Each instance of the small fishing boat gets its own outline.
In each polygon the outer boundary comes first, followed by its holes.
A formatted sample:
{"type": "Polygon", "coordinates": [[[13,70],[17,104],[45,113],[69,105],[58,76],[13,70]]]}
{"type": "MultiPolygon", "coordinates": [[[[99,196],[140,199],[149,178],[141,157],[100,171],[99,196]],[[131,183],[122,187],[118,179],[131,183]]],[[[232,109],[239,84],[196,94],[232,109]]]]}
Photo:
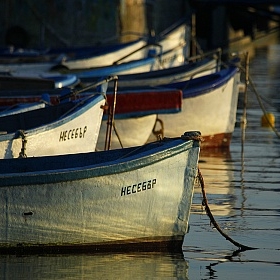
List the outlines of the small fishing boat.
{"type": "Polygon", "coordinates": [[[69,57],[65,57],[56,68],[65,68],[73,70],[94,68],[104,66],[114,65],[131,61],[144,59],[152,55],[153,56],[173,50],[182,45],[184,46],[184,56],[189,56],[189,44],[188,39],[190,34],[190,29],[185,22],[179,21],[165,31],[163,31],[161,35],[157,37],[142,38],[133,42],[124,44],[122,48],[111,49],[107,52],[103,50],[92,55],[87,54],[83,56],[69,57]]]}
{"type": "Polygon", "coordinates": [[[184,64],[186,57],[185,52],[186,44],[182,44],[171,50],[158,54],[146,57],[141,59],[129,61],[111,65],[80,70],[66,70],[62,69],[59,73],[71,74],[75,74],[79,79],[88,78],[93,78],[111,75],[131,74],[152,71],[182,65],[184,64]]]}
{"type": "MultiPolygon", "coordinates": [[[[112,148],[112,149],[135,146],[142,145],[148,141],[156,122],[157,114],[175,114],[181,111],[182,101],[182,91],[177,89],[153,89],[138,89],[118,91],[116,98],[116,102],[114,114],[114,118],[110,120],[107,112],[103,115],[103,119],[101,126],[96,149],[101,150],[112,148]],[[112,127],[109,140],[107,140],[108,123],[112,123],[112,127]]],[[[107,92],[107,101],[110,108],[113,108],[114,104],[114,94],[111,92],[107,92]]]]}
{"type": "Polygon", "coordinates": [[[0,72],[9,72],[15,74],[26,74],[30,75],[36,73],[41,73],[50,71],[54,68],[70,68],[73,63],[71,65],[71,61],[75,61],[78,66],[78,62],[83,63],[84,68],[88,68],[86,61],[92,57],[100,59],[100,56],[105,55],[109,53],[116,54],[120,53],[123,56],[142,48],[143,46],[147,45],[147,41],[143,39],[139,39],[137,40],[125,43],[120,43],[102,46],[74,47],[60,48],[41,50],[27,49],[23,50],[23,49],[18,50],[14,48],[5,48],[0,50],[0,72]]]}
{"type": "MultiPolygon", "coordinates": [[[[113,122],[108,115],[109,111],[105,110],[102,121],[96,149],[101,150],[109,144],[111,148],[127,147],[141,145],[146,143],[151,133],[156,122],[157,114],[171,114],[180,112],[182,104],[182,91],[177,89],[155,89],[151,88],[129,90],[117,91],[116,103],[114,106],[114,91],[107,92],[107,102],[110,108],[115,107],[113,122]],[[112,124],[110,136],[110,142],[106,140],[108,136],[108,122],[112,124]]],[[[0,114],[10,114],[15,111],[30,110],[36,106],[44,106],[45,103],[52,104],[59,104],[61,96],[87,96],[91,92],[82,92],[65,88],[44,91],[40,90],[10,91],[1,92],[0,97],[0,108],[2,107],[0,114]]]]}
{"type": "Polygon", "coordinates": [[[181,89],[183,93],[183,98],[182,111],[177,114],[159,114],[158,117],[164,125],[164,135],[170,137],[174,136],[181,130],[200,130],[204,140],[201,146],[203,148],[228,148],[230,145],[231,137],[235,127],[237,106],[238,97],[241,85],[240,78],[240,73],[237,67],[232,65],[215,73],[196,78],[185,82],[180,82],[166,85],[167,88],[174,88],[181,89]]]}
{"type": "Polygon", "coordinates": [[[187,231],[195,181],[197,175],[198,167],[200,132],[186,132],[180,137],[165,139],[142,146],[98,152],[55,156],[0,160],[0,204],[2,208],[0,223],[0,253],[7,253],[39,253],[87,250],[91,252],[99,250],[120,250],[124,248],[146,248],[153,247],[157,250],[181,250],[184,237],[187,231]]]}
{"type": "MultiPolygon", "coordinates": [[[[87,96],[68,101],[63,101],[56,105],[40,108],[33,110],[25,110],[16,114],[10,114],[0,117],[0,159],[23,157],[29,157],[49,155],[54,155],[84,152],[90,152],[95,150],[103,113],[106,96],[105,97],[104,87],[100,87],[102,91],[92,92],[92,94],[87,96]]],[[[65,97],[60,97],[61,100],[71,97],[70,95],[65,97]]]]}
{"type": "Polygon", "coordinates": [[[184,46],[180,55],[184,57],[189,56],[189,47],[190,29],[184,20],[180,20],[157,36],[142,36],[138,39],[130,42],[99,46],[83,47],[76,47],[62,48],[43,50],[17,50],[12,47],[8,48],[0,49],[0,72],[23,73],[36,74],[51,71],[51,70],[58,71],[59,69],[77,70],[108,66],[110,65],[124,63],[134,60],[139,60],[153,56],[157,56],[175,49],[179,46],[184,46]]]}
{"type": "MultiPolygon", "coordinates": [[[[199,60],[195,61],[191,61],[182,65],[151,71],[144,72],[132,74],[118,74],[118,85],[119,89],[124,89],[130,87],[141,87],[148,86],[146,87],[162,85],[186,80],[213,73],[220,69],[220,61],[219,57],[214,54],[212,57],[208,57],[200,56],[199,60]]],[[[86,84],[94,82],[96,79],[96,77],[86,77],[80,76],[81,82],[86,84]]]]}

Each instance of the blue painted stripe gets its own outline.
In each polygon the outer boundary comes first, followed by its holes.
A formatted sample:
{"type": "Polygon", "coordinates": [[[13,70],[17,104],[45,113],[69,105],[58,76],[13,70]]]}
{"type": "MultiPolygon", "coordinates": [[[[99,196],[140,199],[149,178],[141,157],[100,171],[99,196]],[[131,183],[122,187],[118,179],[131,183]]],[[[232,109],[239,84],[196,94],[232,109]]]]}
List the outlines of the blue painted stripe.
{"type": "MultiPolygon", "coordinates": [[[[79,180],[85,179],[93,177],[104,176],[115,174],[120,174],[124,172],[132,172],[137,169],[145,167],[174,156],[174,155],[189,151],[195,148],[195,152],[199,154],[199,142],[190,140],[186,141],[179,139],[169,140],[153,143],[138,147],[107,151],[82,154],[76,154],[56,156],[46,157],[40,157],[17,159],[10,159],[0,160],[0,186],[15,186],[54,183],[79,180]]],[[[197,162],[188,163],[190,168],[196,168],[197,162]]]]}
{"type": "Polygon", "coordinates": [[[201,95],[212,91],[224,85],[225,84],[237,73],[238,69],[237,67],[229,67],[218,72],[200,77],[190,80],[182,82],[173,83],[161,87],[168,88],[172,88],[181,89],[183,93],[183,97],[184,99],[201,95]]]}

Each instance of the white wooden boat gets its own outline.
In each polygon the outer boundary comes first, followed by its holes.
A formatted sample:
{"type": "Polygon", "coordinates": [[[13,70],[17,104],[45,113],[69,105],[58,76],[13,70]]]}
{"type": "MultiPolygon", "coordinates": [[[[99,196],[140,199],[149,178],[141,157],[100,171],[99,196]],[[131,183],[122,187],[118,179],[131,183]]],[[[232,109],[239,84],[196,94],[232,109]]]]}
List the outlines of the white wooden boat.
{"type": "MultiPolygon", "coordinates": [[[[126,88],[135,87],[148,87],[162,85],[182,81],[184,81],[205,75],[213,73],[220,69],[220,63],[218,58],[202,58],[201,60],[181,65],[157,70],[138,73],[132,74],[118,74],[118,88],[122,90],[126,88]]],[[[80,77],[81,82],[86,84],[94,82],[96,79],[96,77],[92,77],[80,77]]]]}
{"type": "Polygon", "coordinates": [[[66,57],[58,64],[53,69],[72,69],[70,70],[87,69],[97,67],[106,66],[114,64],[118,60],[126,56],[129,57],[122,62],[126,62],[135,59],[141,59],[147,56],[147,52],[148,48],[147,44],[147,40],[143,38],[126,44],[122,48],[118,48],[114,50],[108,50],[108,52],[102,52],[95,54],[95,52],[92,56],[86,55],[82,57],[66,57]]]}
{"type": "Polygon", "coordinates": [[[184,58],[189,56],[190,29],[186,24],[179,21],[166,31],[162,32],[161,36],[151,38],[146,36],[134,41],[126,43],[120,43],[113,45],[94,47],[72,48],[64,48],[56,50],[46,50],[46,52],[22,51],[18,52],[14,51],[5,53],[0,53],[0,72],[9,72],[14,74],[27,75],[35,75],[53,70],[66,69],[73,70],[86,69],[106,66],[128,62],[134,60],[138,60],[157,55],[173,50],[179,46],[183,45],[181,56],[184,58]]]}
{"type": "MultiPolygon", "coordinates": [[[[116,102],[113,121],[107,114],[103,114],[103,120],[101,126],[97,144],[97,149],[99,150],[120,148],[143,145],[148,141],[156,122],[157,114],[175,114],[181,111],[182,101],[182,91],[177,89],[138,89],[118,91],[116,98],[116,102]],[[110,139],[108,139],[108,123],[112,123],[113,126],[110,135],[110,139]]],[[[114,96],[112,92],[107,92],[107,100],[108,104],[112,109],[114,102],[114,96]]]]}
{"type": "MultiPolygon", "coordinates": [[[[114,116],[114,124],[110,138],[110,148],[116,148],[142,145],[146,143],[151,133],[156,122],[157,114],[162,113],[176,113],[180,112],[182,103],[182,91],[177,89],[160,89],[143,88],[139,89],[117,91],[117,95],[114,116]]],[[[69,95],[72,91],[69,89],[56,89],[45,91],[40,90],[36,91],[9,91],[1,92],[0,99],[0,106],[4,107],[2,114],[10,114],[15,111],[32,109],[31,105],[42,104],[40,101],[48,92],[49,103],[55,104],[59,103],[60,95],[69,95]],[[30,104],[27,107],[26,103],[30,104]]],[[[96,148],[102,151],[107,144],[108,118],[106,113],[102,120],[100,131],[96,148]]],[[[107,102],[112,109],[114,102],[113,97],[113,92],[107,92],[107,102]]],[[[88,95],[88,92],[82,92],[83,96],[88,95]]]]}
{"type": "Polygon", "coordinates": [[[60,64],[64,61],[73,60],[84,62],[92,57],[96,58],[106,54],[115,53],[119,53],[123,55],[126,55],[137,50],[147,44],[146,39],[140,39],[126,43],[121,43],[105,46],[100,46],[65,48],[43,50],[26,50],[6,49],[0,51],[0,72],[9,72],[13,74],[25,74],[29,75],[47,72],[56,67],[67,67],[60,64]]]}
{"type": "MultiPolygon", "coordinates": [[[[129,117],[115,120],[110,142],[110,148],[115,149],[125,147],[129,147],[137,145],[141,145],[146,144],[152,132],[157,120],[157,114],[152,113],[144,116],[133,117],[129,117]]],[[[101,125],[97,143],[96,150],[104,150],[106,146],[107,120],[108,119],[103,119],[101,125]]]]}
{"type": "MultiPolygon", "coordinates": [[[[183,81],[216,72],[220,68],[219,60],[206,58],[196,62],[159,70],[145,72],[134,74],[118,75],[118,92],[121,91],[135,90],[139,87],[147,87],[163,85],[176,82],[183,81]]],[[[21,90],[7,90],[7,86],[1,90],[1,81],[0,84],[0,106],[10,106],[17,103],[32,102],[39,102],[42,96],[46,91],[50,96],[52,103],[57,103],[56,99],[70,90],[66,89],[51,91],[46,87],[47,91],[41,90],[39,86],[35,83],[29,83],[29,90],[23,90],[27,87],[23,84],[19,83],[16,88],[21,87],[21,90]],[[37,87],[36,90],[33,88],[37,87]]],[[[97,81],[101,77],[99,76],[89,77],[84,77],[80,79],[83,84],[91,84],[97,81]]],[[[108,92],[112,92],[112,85],[110,82],[109,85],[108,92]]],[[[50,80],[43,79],[44,82],[50,83],[50,80]]],[[[30,78],[23,79],[27,81],[32,78],[30,78]]],[[[101,73],[96,72],[98,76],[101,73]]],[[[139,145],[145,143],[138,143],[139,145]]],[[[33,79],[36,81],[39,79],[33,79]]]]}
{"type": "Polygon", "coordinates": [[[164,128],[164,135],[170,137],[174,136],[181,130],[200,130],[204,140],[201,146],[203,148],[228,148],[230,145],[231,137],[235,127],[237,106],[238,97],[240,86],[240,73],[236,66],[231,66],[213,74],[208,75],[184,82],[179,83],[169,84],[168,88],[175,88],[182,89],[183,93],[183,98],[182,111],[177,114],[161,114],[157,117],[163,122],[164,128]]]}
{"type": "Polygon", "coordinates": [[[105,97],[104,93],[97,93],[86,97],[66,102],[62,102],[56,105],[23,112],[16,114],[11,114],[0,117],[0,158],[5,159],[9,158],[42,156],[47,155],[54,155],[94,151],[96,146],[98,136],[103,113],[103,107],[105,104],[105,97]]]}
{"type": "Polygon", "coordinates": [[[179,46],[184,46],[182,57],[188,57],[189,53],[190,28],[185,24],[187,23],[181,23],[176,24],[166,32],[165,32],[164,36],[159,36],[159,38],[147,38],[140,39],[119,49],[114,50],[110,50],[106,53],[100,53],[96,55],[91,56],[87,56],[80,58],[67,58],[63,59],[58,67],[61,66],[65,68],[73,70],[82,69],[86,69],[117,64],[128,62],[130,61],[143,59],[152,56],[159,55],[166,52],[173,50],[179,46]]]}
{"type": "Polygon", "coordinates": [[[81,249],[95,251],[106,247],[115,250],[125,246],[133,248],[153,245],[159,250],[160,246],[174,250],[182,247],[182,242],[187,230],[197,170],[199,151],[199,142],[200,132],[188,132],[180,137],[172,139],[164,139],[160,141],[137,147],[98,152],[55,156],[0,160],[0,202],[1,208],[0,231],[0,252],[48,252],[81,249]]]}
{"type": "Polygon", "coordinates": [[[130,61],[117,64],[89,69],[73,71],[61,71],[61,73],[67,73],[67,74],[71,73],[76,75],[79,79],[88,78],[93,78],[106,76],[113,75],[118,75],[139,73],[152,71],[182,65],[184,64],[186,58],[184,53],[185,45],[180,45],[178,47],[158,55],[153,56],[136,60],[132,60],[130,61]]]}

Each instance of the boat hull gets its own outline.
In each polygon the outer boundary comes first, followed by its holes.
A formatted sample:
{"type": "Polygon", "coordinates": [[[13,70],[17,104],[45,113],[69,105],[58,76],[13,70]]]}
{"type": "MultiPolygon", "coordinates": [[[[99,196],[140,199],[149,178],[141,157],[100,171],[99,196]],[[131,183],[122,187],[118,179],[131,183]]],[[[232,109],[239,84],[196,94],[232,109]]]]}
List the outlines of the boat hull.
{"type": "MultiPolygon", "coordinates": [[[[112,133],[109,141],[106,141],[107,137],[108,125],[108,116],[104,115],[98,139],[97,148],[99,150],[103,150],[106,144],[110,143],[110,148],[114,149],[119,148],[143,145],[147,142],[156,122],[158,112],[159,113],[176,113],[180,112],[182,103],[182,91],[180,90],[158,89],[160,90],[152,89],[144,90],[138,89],[140,90],[130,90],[118,92],[116,99],[114,125],[112,128],[112,133]]],[[[112,107],[114,103],[113,94],[107,93],[107,99],[108,105],[112,107]]]]}
{"type": "Polygon", "coordinates": [[[210,86],[208,92],[194,96],[187,97],[183,97],[182,110],[179,114],[169,114],[159,115],[159,119],[163,121],[164,127],[164,136],[173,137],[178,131],[187,130],[200,130],[204,140],[201,145],[202,148],[228,148],[230,145],[231,137],[235,127],[237,104],[240,85],[240,72],[233,72],[227,81],[219,86],[212,89],[210,86]]]}
{"type": "MultiPolygon", "coordinates": [[[[153,55],[159,55],[177,48],[181,45],[186,45],[183,50],[185,51],[180,54],[184,57],[188,56],[189,52],[189,39],[190,29],[186,24],[182,24],[171,30],[157,42],[150,44],[147,39],[141,39],[132,43],[128,44],[122,48],[117,50],[106,53],[101,54],[90,57],[86,57],[83,59],[66,59],[62,61],[61,65],[73,70],[86,69],[123,63],[135,60],[140,60],[149,57],[149,52],[153,55]]],[[[141,71],[145,71],[143,67],[141,71]]]]}
{"type": "Polygon", "coordinates": [[[24,129],[24,125],[25,117],[19,117],[23,126],[16,126],[19,128],[15,131],[6,133],[1,126],[0,145],[0,159],[16,158],[20,156],[35,157],[40,156],[65,154],[83,152],[90,152],[95,150],[103,114],[103,109],[100,107],[105,104],[105,100],[103,96],[99,96],[98,98],[93,99],[86,105],[78,111],[72,113],[70,112],[64,116],[50,123],[44,124],[28,129],[24,129]]]}
{"type": "Polygon", "coordinates": [[[136,51],[142,48],[147,44],[145,40],[139,40],[127,45],[120,49],[99,55],[77,59],[65,59],[65,60],[61,62],[61,66],[67,67],[69,69],[75,70],[80,69],[84,69],[103,66],[110,65],[114,64],[115,61],[130,54],[136,52],[136,54],[133,56],[129,58],[132,59],[140,59],[144,57],[144,54],[141,52],[137,52],[136,51]]]}
{"type": "MultiPolygon", "coordinates": [[[[181,244],[188,227],[188,223],[197,169],[199,150],[198,141],[177,139],[176,144],[160,142],[147,145],[153,145],[151,152],[145,151],[141,152],[142,146],[131,150],[126,154],[122,154],[125,149],[109,151],[112,156],[111,162],[85,167],[79,166],[78,155],[68,155],[61,158],[54,157],[54,163],[45,158],[30,158],[19,160],[5,160],[7,164],[2,169],[0,177],[1,186],[0,193],[2,219],[0,221],[0,251],[14,250],[19,249],[36,250],[40,248],[59,249],[67,248],[67,250],[84,247],[93,248],[100,248],[104,246],[131,245],[156,243],[161,244],[181,244]],[[17,161],[19,169],[26,168],[27,172],[21,174],[11,162],[17,161]],[[13,165],[12,173],[8,174],[3,169],[10,170],[13,165]],[[65,165],[59,170],[55,169],[57,165],[65,165]],[[140,149],[141,156],[134,155],[140,149]],[[46,166],[53,166],[53,171],[48,167],[41,169],[46,166]],[[76,164],[79,168],[70,168],[76,164]]],[[[83,155],[84,161],[91,161],[93,157],[102,158],[102,152],[96,152],[89,155],[83,155]]]]}
{"type": "Polygon", "coordinates": [[[146,72],[153,71],[165,68],[174,67],[179,66],[184,64],[185,58],[185,45],[179,45],[176,49],[168,51],[160,55],[153,57],[149,57],[137,60],[133,60],[128,62],[106,66],[83,70],[79,71],[79,70],[75,71],[75,70],[65,73],[71,73],[76,75],[80,80],[89,79],[93,79],[104,76],[113,75],[133,74],[146,72]]]}
{"type": "MultiPolygon", "coordinates": [[[[156,122],[157,116],[156,114],[150,114],[150,115],[138,117],[133,117],[121,119],[115,119],[115,126],[112,130],[110,145],[110,149],[115,149],[125,147],[129,147],[141,145],[147,143],[154,126],[156,122]]],[[[98,138],[97,146],[97,150],[104,150],[105,145],[106,141],[106,133],[108,124],[108,120],[103,120],[101,124],[100,132],[98,138]]]]}
{"type": "Polygon", "coordinates": [[[217,60],[213,59],[206,62],[199,62],[195,64],[189,64],[173,67],[174,71],[177,67],[178,71],[179,72],[175,72],[168,74],[168,70],[172,70],[172,67],[161,70],[144,73],[119,76],[118,85],[121,90],[127,87],[142,87],[147,86],[147,87],[163,85],[181,81],[184,81],[213,73],[215,73],[218,67],[217,60]],[[143,77],[146,76],[146,78],[143,77]]]}

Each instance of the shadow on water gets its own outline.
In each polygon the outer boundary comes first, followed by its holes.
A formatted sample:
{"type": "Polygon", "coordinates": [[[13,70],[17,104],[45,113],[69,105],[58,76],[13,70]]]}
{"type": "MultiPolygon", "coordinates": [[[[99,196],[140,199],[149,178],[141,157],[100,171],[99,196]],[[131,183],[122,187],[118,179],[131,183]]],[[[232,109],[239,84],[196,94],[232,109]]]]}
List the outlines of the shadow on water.
{"type": "Polygon", "coordinates": [[[188,279],[188,262],[184,259],[182,254],[145,253],[130,252],[132,253],[99,254],[41,255],[15,256],[0,256],[0,279],[79,279],[159,279],[165,278],[169,279],[188,279]]]}

